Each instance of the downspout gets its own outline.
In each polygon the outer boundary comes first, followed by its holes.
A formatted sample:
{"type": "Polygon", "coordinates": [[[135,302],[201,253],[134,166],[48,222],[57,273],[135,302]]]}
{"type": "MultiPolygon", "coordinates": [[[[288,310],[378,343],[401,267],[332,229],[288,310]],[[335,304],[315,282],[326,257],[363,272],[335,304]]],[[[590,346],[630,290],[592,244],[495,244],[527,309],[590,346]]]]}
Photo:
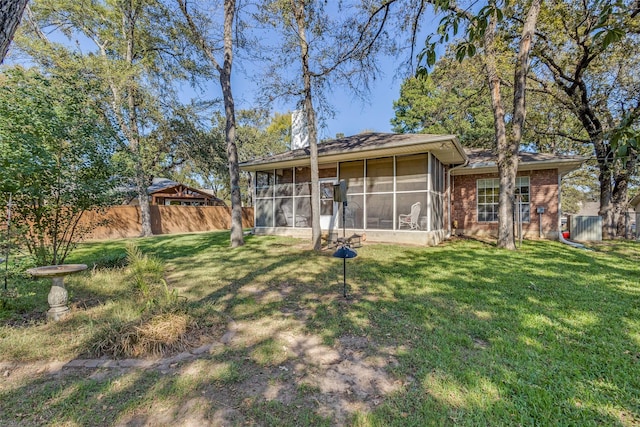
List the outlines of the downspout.
{"type": "Polygon", "coordinates": [[[558,232],[558,238],[560,242],[574,247],[582,249],[586,249],[584,245],[565,239],[562,234],[561,219],[562,205],[561,204],[561,187],[562,177],[569,172],[560,173],[559,171],[558,176],[558,218],[557,222],[558,232]]]}
{"type": "Polygon", "coordinates": [[[469,163],[469,159],[467,157],[463,164],[448,169],[447,174],[447,183],[449,192],[448,203],[448,231],[447,238],[450,238],[452,233],[451,212],[452,203],[451,202],[453,193],[453,189],[451,183],[451,171],[459,169],[466,167],[469,163]]]}

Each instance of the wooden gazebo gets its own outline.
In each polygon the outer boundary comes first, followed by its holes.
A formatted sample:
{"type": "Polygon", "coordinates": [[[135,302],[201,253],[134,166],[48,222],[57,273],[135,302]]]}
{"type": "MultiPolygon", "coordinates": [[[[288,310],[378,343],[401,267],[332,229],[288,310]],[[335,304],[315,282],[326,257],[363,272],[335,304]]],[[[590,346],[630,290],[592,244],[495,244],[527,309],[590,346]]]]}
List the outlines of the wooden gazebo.
{"type": "Polygon", "coordinates": [[[150,189],[151,205],[167,205],[190,206],[226,206],[224,201],[216,197],[208,191],[200,189],[196,189],[173,181],[168,180],[156,183],[150,189]],[[157,186],[162,188],[152,188],[157,186]]]}

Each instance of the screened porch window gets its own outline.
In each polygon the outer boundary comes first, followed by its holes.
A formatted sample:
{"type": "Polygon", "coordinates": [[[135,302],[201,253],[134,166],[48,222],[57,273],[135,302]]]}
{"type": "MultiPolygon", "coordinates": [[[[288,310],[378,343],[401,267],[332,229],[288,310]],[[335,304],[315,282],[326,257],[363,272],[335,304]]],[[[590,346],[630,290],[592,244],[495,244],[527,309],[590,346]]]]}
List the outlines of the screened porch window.
{"type": "Polygon", "coordinates": [[[366,167],[366,227],[370,229],[394,229],[394,196],[393,192],[394,172],[394,157],[367,160],[366,167]]]}
{"type": "Polygon", "coordinates": [[[286,169],[275,169],[275,192],[274,196],[275,210],[275,225],[279,227],[291,227],[294,225],[293,204],[293,171],[290,167],[286,169]]]}
{"type": "Polygon", "coordinates": [[[273,226],[274,216],[274,203],[273,199],[274,189],[274,174],[271,172],[256,172],[256,185],[255,222],[257,227],[269,227],[273,226]]]}
{"type": "MultiPolygon", "coordinates": [[[[348,188],[347,197],[347,207],[345,211],[345,223],[346,227],[360,228],[364,228],[364,160],[344,162],[339,164],[339,180],[345,180],[348,188]]],[[[342,227],[342,216],[339,214],[339,226],[342,227]]]]}
{"type": "Polygon", "coordinates": [[[295,185],[294,198],[295,212],[295,227],[310,227],[312,222],[311,217],[311,171],[309,167],[296,167],[294,170],[295,185]]]}
{"type": "Polygon", "coordinates": [[[428,176],[428,154],[417,154],[419,155],[402,156],[396,158],[396,205],[398,221],[400,215],[407,215],[411,213],[411,209],[414,204],[420,202],[420,208],[417,220],[417,229],[416,224],[405,227],[398,224],[397,227],[410,229],[410,228],[428,231],[428,211],[429,207],[428,176]]]}

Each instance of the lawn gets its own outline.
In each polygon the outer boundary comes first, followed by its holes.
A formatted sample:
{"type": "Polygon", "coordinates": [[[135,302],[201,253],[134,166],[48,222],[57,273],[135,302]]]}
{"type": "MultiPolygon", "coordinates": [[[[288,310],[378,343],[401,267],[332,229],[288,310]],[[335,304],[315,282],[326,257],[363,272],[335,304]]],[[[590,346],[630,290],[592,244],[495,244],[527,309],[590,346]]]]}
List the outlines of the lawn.
{"type": "Polygon", "coordinates": [[[524,242],[522,249],[511,253],[474,240],[455,240],[433,248],[366,244],[347,265],[349,299],[342,298],[342,261],[331,257],[331,252],[313,253],[305,241],[283,238],[248,236],[244,248],[228,249],[228,232],[137,239],[140,250],[165,262],[167,283],[179,295],[199,323],[209,326],[204,337],[216,341],[231,328],[234,338],[197,357],[156,369],[61,369],[43,373],[41,362],[86,357],[108,325],[128,320],[140,314],[132,304],[130,276],[125,268],[98,268],[122,259],[126,241],[83,244],[67,261],[99,265],[67,280],[74,312],[59,324],[30,321],[46,310],[47,281],[27,282],[18,289],[24,303],[12,302],[11,311],[0,312],[0,360],[8,367],[0,378],[0,424],[7,425],[355,425],[359,426],[490,425],[640,425],[640,244],[631,242],[604,243],[583,251],[554,242],[524,242]]]}

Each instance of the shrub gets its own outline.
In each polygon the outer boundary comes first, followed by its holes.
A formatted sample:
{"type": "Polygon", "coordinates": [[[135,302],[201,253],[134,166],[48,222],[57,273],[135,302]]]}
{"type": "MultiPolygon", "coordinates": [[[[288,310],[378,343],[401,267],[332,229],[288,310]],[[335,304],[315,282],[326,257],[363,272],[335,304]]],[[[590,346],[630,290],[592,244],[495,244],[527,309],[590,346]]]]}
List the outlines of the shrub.
{"type": "Polygon", "coordinates": [[[170,291],[164,276],[164,263],[159,259],[145,254],[133,243],[128,243],[126,249],[128,268],[128,278],[132,283],[138,298],[144,303],[145,309],[156,308],[162,309],[176,304],[178,300],[178,296],[176,290],[170,291]]]}

